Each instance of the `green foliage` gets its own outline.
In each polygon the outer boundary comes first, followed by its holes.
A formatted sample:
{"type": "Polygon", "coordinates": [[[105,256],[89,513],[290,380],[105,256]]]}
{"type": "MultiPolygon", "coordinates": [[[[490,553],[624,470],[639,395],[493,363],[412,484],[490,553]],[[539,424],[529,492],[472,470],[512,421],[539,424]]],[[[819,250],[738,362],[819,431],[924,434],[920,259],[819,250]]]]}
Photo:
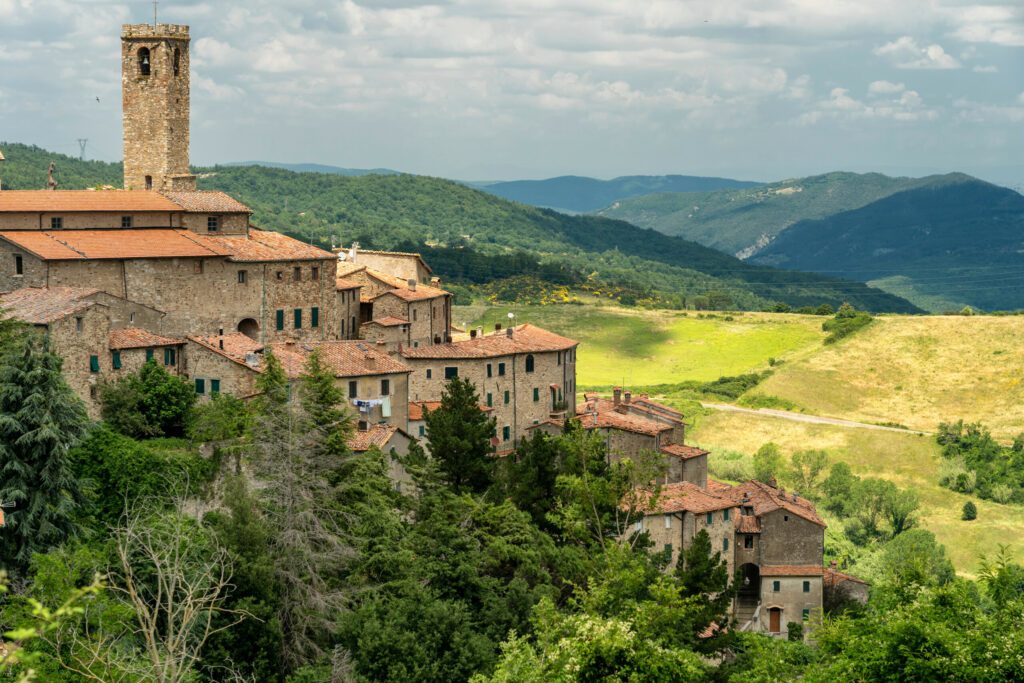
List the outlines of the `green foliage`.
{"type": "Polygon", "coordinates": [[[776,482],[784,469],[783,457],[780,449],[776,444],[769,442],[762,445],[754,455],[753,460],[754,478],[759,481],[766,483],[776,482]]]}
{"type": "Polygon", "coordinates": [[[43,552],[60,544],[77,533],[75,518],[84,499],[79,482],[72,472],[69,452],[87,430],[88,421],[84,406],[65,381],[61,371],[61,359],[49,351],[45,339],[32,334],[18,337],[0,356],[0,501],[16,504],[7,514],[7,525],[0,530],[0,563],[13,571],[22,571],[27,567],[33,553],[43,552]]]}
{"type": "Polygon", "coordinates": [[[480,410],[480,400],[473,382],[455,377],[447,383],[442,394],[440,407],[425,414],[427,439],[442,474],[455,491],[482,492],[491,484],[493,467],[491,438],[495,435],[495,420],[480,410]]]}
{"type": "Polygon", "coordinates": [[[1024,502],[1024,438],[1018,437],[1010,447],[999,444],[984,425],[977,423],[965,425],[962,420],[955,423],[940,423],[936,438],[942,450],[944,461],[939,483],[947,488],[964,493],[976,493],[979,497],[1003,503],[1012,502],[1024,502]]]}
{"type": "Polygon", "coordinates": [[[551,531],[552,527],[547,515],[552,511],[557,495],[557,477],[565,472],[564,452],[561,441],[548,435],[541,430],[536,430],[531,438],[522,440],[513,455],[501,459],[497,471],[497,489],[520,509],[528,513],[539,528],[551,531]]]}
{"type": "Polygon", "coordinates": [[[961,519],[965,521],[972,521],[976,519],[978,514],[976,504],[971,501],[966,501],[963,506],[961,519]]]}
{"type": "Polygon", "coordinates": [[[185,379],[169,373],[154,360],[150,358],[136,374],[130,374],[113,382],[100,385],[101,414],[106,422],[121,433],[134,438],[143,438],[157,436],[183,436],[196,398],[193,386],[185,379]]]}
{"type": "Polygon", "coordinates": [[[713,551],[711,542],[706,530],[702,529],[693,537],[690,547],[685,550],[675,570],[675,576],[678,580],[681,598],[697,598],[690,610],[690,632],[679,634],[698,651],[708,652],[725,647],[732,640],[732,634],[727,629],[731,617],[730,610],[737,588],[736,582],[730,581],[727,559],[722,557],[719,551],[713,551]],[[705,639],[700,636],[711,627],[713,634],[705,639]]]}
{"type": "Polygon", "coordinates": [[[809,450],[794,452],[791,457],[791,466],[786,476],[786,480],[802,494],[809,499],[816,500],[820,497],[821,480],[829,464],[829,458],[826,452],[821,450],[809,450]]]}
{"type": "Polygon", "coordinates": [[[848,303],[844,302],[834,318],[823,323],[822,328],[828,334],[824,341],[825,344],[832,344],[844,338],[849,336],[873,322],[873,318],[869,313],[862,311],[857,311],[848,303]]]}

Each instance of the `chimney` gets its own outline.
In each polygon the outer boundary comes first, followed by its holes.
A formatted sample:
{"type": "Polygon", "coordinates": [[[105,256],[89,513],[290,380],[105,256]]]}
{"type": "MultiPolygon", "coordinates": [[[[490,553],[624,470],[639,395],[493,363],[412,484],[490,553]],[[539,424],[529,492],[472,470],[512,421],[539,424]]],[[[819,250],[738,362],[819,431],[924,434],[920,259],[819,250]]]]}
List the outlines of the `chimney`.
{"type": "Polygon", "coordinates": [[[366,363],[367,367],[372,368],[371,369],[376,367],[376,357],[371,354],[366,354],[364,358],[366,363]]]}
{"type": "Polygon", "coordinates": [[[357,242],[353,242],[349,249],[348,256],[348,260],[353,263],[356,261],[359,245],[357,242]]]}
{"type": "Polygon", "coordinates": [[[220,350],[224,350],[224,344],[223,337],[221,337],[218,341],[218,345],[220,350]]]}
{"type": "Polygon", "coordinates": [[[495,326],[495,332],[500,332],[502,328],[502,324],[500,323],[496,323],[495,326]]]}
{"type": "Polygon", "coordinates": [[[631,402],[631,392],[627,390],[627,391],[624,392],[624,403],[628,406],[631,402]]]}
{"type": "Polygon", "coordinates": [[[408,279],[407,282],[408,289],[412,291],[416,291],[417,283],[418,282],[414,279],[408,279]]]}
{"type": "Polygon", "coordinates": [[[477,336],[477,330],[475,329],[471,329],[470,332],[470,339],[475,339],[477,336]]]}
{"type": "Polygon", "coordinates": [[[621,387],[615,387],[613,390],[613,401],[614,405],[618,406],[620,404],[622,391],[621,387]]]}
{"type": "Polygon", "coordinates": [[[483,326],[479,326],[477,329],[477,336],[482,337],[484,336],[484,330],[483,326]]]}
{"type": "Polygon", "coordinates": [[[508,327],[506,331],[506,334],[508,338],[512,338],[513,337],[514,329],[513,327],[508,327]]]}
{"type": "Polygon", "coordinates": [[[830,567],[833,571],[837,569],[837,561],[833,559],[833,560],[830,561],[830,567]]]}
{"type": "Polygon", "coordinates": [[[435,287],[439,287],[441,284],[441,278],[436,276],[432,277],[431,277],[430,281],[431,285],[435,287]]]}

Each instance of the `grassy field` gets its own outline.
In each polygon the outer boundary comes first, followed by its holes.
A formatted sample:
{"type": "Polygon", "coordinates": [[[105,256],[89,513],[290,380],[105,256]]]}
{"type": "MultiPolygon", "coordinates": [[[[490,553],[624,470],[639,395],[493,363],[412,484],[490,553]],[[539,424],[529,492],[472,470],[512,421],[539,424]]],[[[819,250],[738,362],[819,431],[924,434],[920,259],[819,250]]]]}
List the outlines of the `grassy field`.
{"type": "Polygon", "coordinates": [[[939,422],[961,419],[985,422],[998,438],[1009,439],[1024,430],[1024,317],[953,317],[932,316],[926,317],[885,317],[848,339],[787,363],[753,392],[782,397],[802,406],[808,413],[867,422],[894,422],[919,430],[934,431],[939,422]]]}
{"type": "Polygon", "coordinates": [[[1024,543],[1019,532],[1024,528],[1024,507],[998,504],[955,493],[939,486],[937,482],[939,451],[932,437],[834,426],[798,423],[778,418],[730,413],[715,413],[700,418],[687,440],[711,451],[712,467],[715,461],[715,451],[731,450],[751,455],[764,443],[771,441],[779,445],[787,456],[796,450],[825,449],[833,460],[847,462],[856,474],[888,479],[900,486],[914,489],[921,498],[921,527],[931,530],[945,547],[950,558],[960,573],[971,576],[976,572],[980,553],[994,554],[998,543],[1008,543],[1017,561],[1024,561],[1024,543]],[[970,498],[978,507],[978,519],[969,523],[960,519],[962,506],[970,498]]]}
{"type": "Polygon", "coordinates": [[[795,358],[821,346],[821,317],[756,313],[713,314],[713,318],[698,318],[694,311],[686,315],[677,311],[644,311],[614,307],[561,305],[553,306],[493,307],[455,307],[453,322],[458,326],[482,326],[490,330],[497,321],[507,325],[507,314],[510,310],[516,314],[515,324],[529,322],[579,340],[578,383],[579,387],[616,385],[633,386],[658,384],[692,380],[705,381],[767,368],[769,358],[795,358]]]}

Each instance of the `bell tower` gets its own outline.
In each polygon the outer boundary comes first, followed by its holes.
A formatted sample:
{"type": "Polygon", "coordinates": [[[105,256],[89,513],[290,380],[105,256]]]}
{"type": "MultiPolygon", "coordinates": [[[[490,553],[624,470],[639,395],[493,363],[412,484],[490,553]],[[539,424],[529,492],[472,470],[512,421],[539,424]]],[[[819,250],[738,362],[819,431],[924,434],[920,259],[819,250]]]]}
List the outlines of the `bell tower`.
{"type": "Polygon", "coordinates": [[[122,26],[122,72],[124,189],[196,190],[196,180],[189,170],[189,121],[190,115],[189,26],[153,23],[122,26]]]}

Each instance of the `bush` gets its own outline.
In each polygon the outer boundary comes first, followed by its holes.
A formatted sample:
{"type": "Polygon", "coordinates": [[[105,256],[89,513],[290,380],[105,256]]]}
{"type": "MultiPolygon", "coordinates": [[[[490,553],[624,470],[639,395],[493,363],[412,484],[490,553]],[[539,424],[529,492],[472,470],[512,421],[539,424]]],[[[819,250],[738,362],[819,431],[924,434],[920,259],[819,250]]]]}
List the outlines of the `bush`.
{"type": "Polygon", "coordinates": [[[975,504],[971,501],[967,501],[963,506],[962,515],[962,520],[967,521],[974,521],[977,517],[977,509],[975,504]]]}
{"type": "Polygon", "coordinates": [[[716,451],[711,457],[709,463],[709,469],[715,477],[726,480],[743,482],[752,478],[753,470],[750,460],[746,455],[735,451],[716,451]]]}
{"type": "Polygon", "coordinates": [[[871,323],[874,319],[868,312],[858,311],[848,304],[844,303],[836,313],[833,319],[826,321],[822,326],[823,331],[829,333],[825,340],[824,344],[832,344],[850,335],[871,323]]]}
{"type": "Polygon", "coordinates": [[[789,641],[797,642],[803,640],[803,630],[804,632],[803,624],[799,622],[788,622],[787,626],[788,638],[789,641]]]}
{"type": "Polygon", "coordinates": [[[990,497],[996,502],[1003,504],[1009,503],[1013,496],[1014,491],[1008,484],[997,484],[992,487],[990,497]]]}
{"type": "Polygon", "coordinates": [[[153,360],[148,360],[137,374],[131,374],[111,383],[105,383],[100,388],[101,414],[104,420],[118,432],[134,438],[142,438],[160,436],[183,436],[188,419],[196,398],[193,386],[184,379],[169,373],[153,360]]]}

